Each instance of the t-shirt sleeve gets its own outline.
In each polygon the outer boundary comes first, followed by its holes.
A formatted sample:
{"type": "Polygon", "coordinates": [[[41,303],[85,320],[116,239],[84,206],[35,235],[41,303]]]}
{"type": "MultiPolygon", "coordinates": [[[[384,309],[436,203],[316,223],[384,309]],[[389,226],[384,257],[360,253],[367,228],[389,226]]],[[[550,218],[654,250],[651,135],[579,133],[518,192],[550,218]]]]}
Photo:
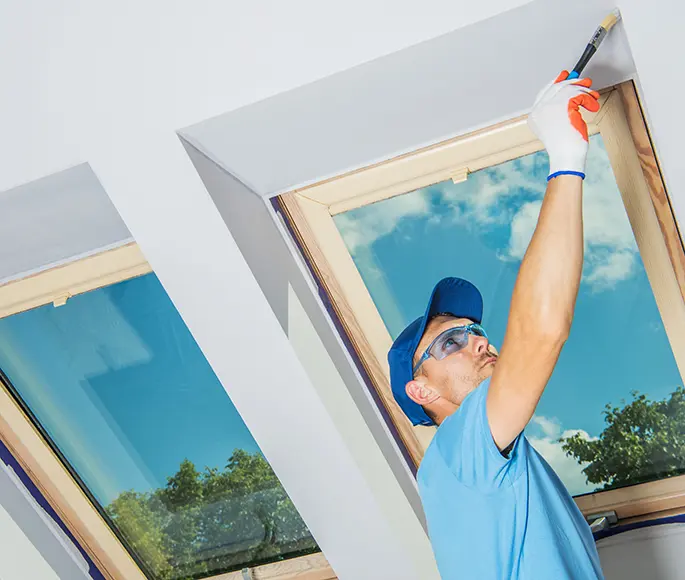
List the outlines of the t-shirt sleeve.
{"type": "Polygon", "coordinates": [[[518,436],[506,457],[500,451],[495,443],[491,433],[487,417],[486,403],[489,384],[489,379],[470,393],[456,412],[445,420],[436,433],[436,444],[444,461],[460,482],[466,485],[486,490],[509,485],[520,473],[525,466],[525,458],[521,443],[522,435],[518,436]]]}

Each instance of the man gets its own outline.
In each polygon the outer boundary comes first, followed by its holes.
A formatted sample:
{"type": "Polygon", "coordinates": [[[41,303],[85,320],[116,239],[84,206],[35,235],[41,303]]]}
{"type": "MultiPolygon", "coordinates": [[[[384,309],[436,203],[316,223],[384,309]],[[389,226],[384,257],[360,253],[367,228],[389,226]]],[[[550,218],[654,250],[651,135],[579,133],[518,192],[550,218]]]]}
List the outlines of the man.
{"type": "Polygon", "coordinates": [[[393,395],[412,423],[439,426],[419,468],[418,482],[436,560],[443,580],[583,580],[604,578],[590,528],[556,474],[521,434],[532,416],[570,331],[581,275],[583,258],[582,187],[588,144],[587,128],[578,108],[599,111],[598,94],[590,89],[590,79],[570,81],[565,71],[538,95],[528,123],[547,149],[550,160],[550,175],[537,226],[519,270],[513,293],[505,337],[499,358],[481,325],[483,305],[480,293],[470,282],[456,278],[444,279],[435,287],[424,316],[410,324],[393,344],[389,357],[393,395]]]}

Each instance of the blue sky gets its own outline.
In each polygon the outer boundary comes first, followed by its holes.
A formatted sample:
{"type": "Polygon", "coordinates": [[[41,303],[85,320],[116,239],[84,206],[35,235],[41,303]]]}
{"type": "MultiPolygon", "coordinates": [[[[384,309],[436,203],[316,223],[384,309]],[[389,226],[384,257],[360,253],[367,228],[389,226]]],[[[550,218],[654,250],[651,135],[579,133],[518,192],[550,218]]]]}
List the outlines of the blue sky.
{"type": "MultiPolygon", "coordinates": [[[[540,152],[471,174],[466,182],[456,184],[448,181],[335,216],[335,221],[393,338],[424,310],[434,282],[445,276],[461,276],[474,282],[484,295],[484,324],[495,346],[501,345],[517,270],[535,225],[545,187],[548,164],[546,152],[540,152]]],[[[655,399],[663,398],[682,384],[600,136],[591,137],[584,197],[585,263],[572,333],[526,435],[550,462],[574,494],[589,492],[596,486],[587,486],[579,465],[565,456],[555,439],[578,429],[590,437],[597,437],[604,427],[602,411],[606,403],[618,405],[636,389],[655,399]]]]}
{"type": "Polygon", "coordinates": [[[163,486],[184,458],[191,459],[201,471],[205,466],[224,467],[235,447],[258,452],[257,445],[155,276],[151,274],[70,299],[65,306],[55,308],[50,305],[0,320],[0,365],[100,502],[106,504],[124,490],[144,491],[163,486]]]}

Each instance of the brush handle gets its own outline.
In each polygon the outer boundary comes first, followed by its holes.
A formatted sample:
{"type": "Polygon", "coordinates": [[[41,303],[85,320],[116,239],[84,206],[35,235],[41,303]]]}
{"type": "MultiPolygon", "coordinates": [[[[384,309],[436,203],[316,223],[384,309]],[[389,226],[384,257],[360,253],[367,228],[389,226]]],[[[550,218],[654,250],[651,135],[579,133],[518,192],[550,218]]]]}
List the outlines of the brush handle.
{"type": "Polygon", "coordinates": [[[567,79],[575,79],[579,77],[583,70],[597,50],[597,46],[593,44],[588,44],[583,54],[569,75],[567,79]]]}
{"type": "Polygon", "coordinates": [[[595,32],[585,49],[581,57],[569,75],[568,79],[574,79],[578,78],[591,58],[595,53],[606,36],[608,31],[601,25],[595,32]]]}

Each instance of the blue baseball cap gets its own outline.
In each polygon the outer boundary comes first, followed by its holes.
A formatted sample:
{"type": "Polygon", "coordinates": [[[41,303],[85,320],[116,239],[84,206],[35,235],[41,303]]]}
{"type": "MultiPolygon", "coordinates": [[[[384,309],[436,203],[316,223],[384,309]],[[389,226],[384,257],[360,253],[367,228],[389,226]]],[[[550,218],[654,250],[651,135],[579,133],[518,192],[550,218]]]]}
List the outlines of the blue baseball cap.
{"type": "Polygon", "coordinates": [[[431,318],[438,314],[450,314],[458,318],[467,318],[479,324],[482,322],[483,302],[479,290],[469,281],[454,277],[448,277],[439,281],[433,289],[425,314],[408,325],[394,342],[388,354],[391,388],[395,399],[413,425],[433,425],[434,423],[425,412],[422,406],[411,400],[406,393],[406,384],[413,379],[413,360],[416,349],[431,318]]]}

